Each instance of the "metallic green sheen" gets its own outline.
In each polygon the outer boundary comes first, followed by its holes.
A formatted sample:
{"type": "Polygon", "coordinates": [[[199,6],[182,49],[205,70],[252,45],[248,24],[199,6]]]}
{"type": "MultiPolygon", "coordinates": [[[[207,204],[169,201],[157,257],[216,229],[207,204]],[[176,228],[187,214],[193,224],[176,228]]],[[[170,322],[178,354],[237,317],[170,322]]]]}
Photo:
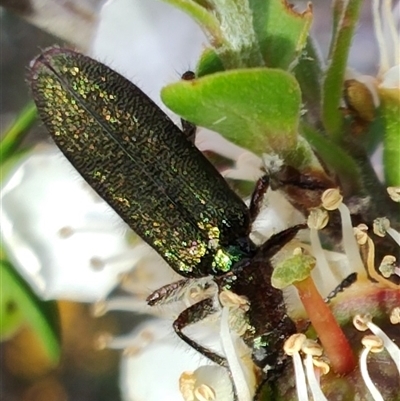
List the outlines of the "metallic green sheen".
{"type": "Polygon", "coordinates": [[[176,272],[187,277],[200,277],[210,274],[222,274],[238,259],[239,239],[248,236],[249,219],[247,207],[229,187],[223,178],[212,165],[161,110],[138,88],[122,76],[95,60],[70,50],[49,48],[32,63],[30,77],[32,92],[42,120],[58,146],[73,165],[85,179],[111,206],[136,233],[159,253],[176,272]],[[226,253],[229,258],[216,257],[226,253]]]}

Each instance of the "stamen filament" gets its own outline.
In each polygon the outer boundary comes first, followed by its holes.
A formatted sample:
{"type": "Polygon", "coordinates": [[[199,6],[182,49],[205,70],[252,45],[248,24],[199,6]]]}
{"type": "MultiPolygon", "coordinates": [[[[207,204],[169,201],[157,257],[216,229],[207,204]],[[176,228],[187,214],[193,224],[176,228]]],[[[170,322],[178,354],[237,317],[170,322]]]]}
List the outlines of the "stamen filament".
{"type": "Polygon", "coordinates": [[[320,283],[329,283],[338,281],[339,279],[334,277],[333,270],[330,268],[321,243],[318,231],[324,228],[327,224],[329,220],[329,216],[326,210],[319,208],[311,210],[307,220],[307,223],[310,230],[310,238],[312,253],[316,260],[316,264],[317,268],[313,270],[312,275],[314,280],[321,285],[320,283]]]}
{"type": "Polygon", "coordinates": [[[300,354],[299,352],[306,338],[304,334],[294,334],[285,342],[284,346],[284,350],[287,355],[291,356],[293,361],[295,374],[296,389],[298,401],[309,401],[305,374],[300,354]]]}
{"type": "Polygon", "coordinates": [[[229,326],[229,307],[223,307],[222,310],[220,332],[221,343],[228,363],[234,385],[236,390],[237,396],[238,401],[252,401],[252,396],[249,388],[240,362],[237,354],[236,349],[229,326]]]}
{"type": "Polygon", "coordinates": [[[312,275],[315,282],[319,283],[328,283],[337,282],[338,280],[334,275],[332,270],[330,267],[325,255],[325,253],[322,247],[318,232],[318,230],[311,228],[310,231],[310,238],[312,253],[316,260],[316,264],[317,268],[313,270],[312,275]]]}
{"type": "Polygon", "coordinates": [[[342,244],[350,266],[352,266],[353,271],[360,273],[364,273],[364,267],[358,247],[356,239],[354,235],[350,212],[347,206],[342,201],[344,199],[337,188],[330,188],[323,192],[321,199],[322,205],[325,209],[330,211],[338,209],[340,213],[342,225],[342,244]]]}
{"type": "Polygon", "coordinates": [[[378,351],[373,351],[373,347],[368,339],[364,338],[363,340],[363,344],[365,348],[362,351],[360,355],[360,371],[366,385],[374,400],[375,401],[384,401],[383,397],[372,381],[369,375],[367,365],[367,358],[370,351],[376,352],[378,351]]]}
{"type": "Polygon", "coordinates": [[[102,257],[95,256],[90,259],[90,264],[92,268],[97,270],[106,267],[104,266],[115,264],[121,262],[125,262],[132,259],[132,268],[141,257],[141,253],[135,248],[133,248],[123,252],[117,253],[105,258],[100,258],[102,257]]]}
{"type": "Polygon", "coordinates": [[[305,363],[307,379],[312,395],[313,399],[313,401],[328,401],[321,389],[319,382],[316,377],[314,367],[312,354],[308,354],[305,359],[305,363]]]}
{"type": "Polygon", "coordinates": [[[358,315],[354,317],[353,321],[355,325],[358,330],[362,330],[362,325],[364,325],[376,336],[382,341],[383,345],[386,349],[396,365],[397,369],[400,375],[400,349],[377,325],[372,322],[371,317],[367,315],[363,316],[358,315]]]}
{"type": "Polygon", "coordinates": [[[342,242],[344,250],[347,256],[349,263],[349,265],[353,267],[354,271],[359,272],[363,272],[363,265],[362,261],[357,244],[356,240],[353,233],[353,228],[350,213],[348,208],[342,202],[338,208],[341,215],[342,225],[342,232],[343,238],[342,242]]]}
{"type": "Polygon", "coordinates": [[[314,366],[314,357],[319,357],[322,355],[323,351],[322,347],[314,341],[310,340],[305,340],[302,346],[302,352],[306,355],[304,363],[306,368],[306,372],[308,384],[312,394],[313,401],[328,401],[324,395],[322,391],[320,386],[319,381],[316,376],[314,366]]]}
{"type": "Polygon", "coordinates": [[[147,304],[145,300],[141,300],[133,297],[114,297],[109,300],[100,301],[94,305],[93,312],[94,316],[101,316],[110,311],[116,310],[119,311],[135,312],[146,311],[148,312],[150,308],[147,304]]]}
{"type": "Polygon", "coordinates": [[[400,247],[400,233],[398,232],[394,229],[390,227],[387,230],[387,232],[400,247]]]}

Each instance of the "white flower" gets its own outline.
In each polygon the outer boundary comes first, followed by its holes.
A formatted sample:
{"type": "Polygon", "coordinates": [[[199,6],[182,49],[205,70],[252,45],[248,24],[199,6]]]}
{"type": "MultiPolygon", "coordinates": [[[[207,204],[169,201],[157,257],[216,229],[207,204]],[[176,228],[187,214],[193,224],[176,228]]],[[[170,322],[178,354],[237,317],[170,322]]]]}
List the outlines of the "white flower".
{"type": "MultiPolygon", "coordinates": [[[[129,346],[125,351],[121,364],[121,386],[122,396],[125,401],[173,401],[182,400],[182,390],[187,393],[191,391],[182,381],[191,374],[194,381],[193,385],[195,388],[198,380],[198,387],[205,384],[214,385],[214,390],[218,395],[222,391],[231,396],[232,392],[231,382],[227,370],[216,365],[187,345],[171,332],[171,326],[168,322],[156,321],[151,321],[136,330],[129,346]],[[217,377],[218,381],[214,382],[217,377]]],[[[203,344],[213,344],[218,336],[215,332],[203,330],[197,330],[197,339],[203,344]]],[[[224,401],[230,398],[220,396],[217,400],[224,401]]],[[[199,401],[196,397],[192,401],[199,401]]]]}
{"type": "Polygon", "coordinates": [[[129,244],[125,225],[120,219],[94,192],[79,176],[58,150],[52,147],[38,150],[22,161],[2,187],[1,194],[2,207],[0,211],[2,241],[8,256],[14,265],[37,293],[45,299],[69,299],[92,302],[105,296],[118,284],[118,273],[131,269],[141,255],[133,252],[135,247],[129,244]]]}

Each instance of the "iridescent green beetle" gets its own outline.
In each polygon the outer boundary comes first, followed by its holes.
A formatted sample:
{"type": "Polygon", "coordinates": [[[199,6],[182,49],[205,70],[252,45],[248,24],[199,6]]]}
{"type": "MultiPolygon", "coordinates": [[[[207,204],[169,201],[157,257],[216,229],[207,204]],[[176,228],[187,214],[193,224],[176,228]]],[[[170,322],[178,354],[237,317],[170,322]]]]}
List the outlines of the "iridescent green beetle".
{"type": "MultiPolygon", "coordinates": [[[[296,235],[305,225],[298,225],[273,236],[258,248],[249,238],[252,223],[259,212],[260,202],[269,185],[265,176],[258,181],[249,207],[231,190],[226,181],[180,129],[138,88],[122,76],[95,60],[70,50],[50,48],[36,58],[31,65],[29,80],[41,118],[57,145],[82,176],[140,237],[156,250],[184,280],[166,286],[151,294],[148,300],[150,305],[161,303],[180,289],[190,280],[211,276],[221,291],[228,288],[238,295],[246,297],[250,306],[247,313],[248,327],[242,338],[253,349],[253,361],[261,367],[271,366],[270,378],[283,367],[286,359],[282,350],[283,341],[296,331],[295,325],[287,315],[281,291],[271,287],[272,268],[268,260],[296,235]]],[[[184,310],[173,324],[175,331],[184,341],[216,363],[226,366],[225,358],[197,343],[183,333],[184,327],[203,319],[217,310],[213,299],[207,298],[184,310]]]]}

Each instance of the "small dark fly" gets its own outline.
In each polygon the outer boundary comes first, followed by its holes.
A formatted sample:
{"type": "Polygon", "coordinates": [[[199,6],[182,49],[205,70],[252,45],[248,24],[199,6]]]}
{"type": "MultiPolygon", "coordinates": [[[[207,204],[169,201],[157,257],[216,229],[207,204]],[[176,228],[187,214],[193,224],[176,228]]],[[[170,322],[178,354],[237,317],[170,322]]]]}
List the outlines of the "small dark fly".
{"type": "MultiPolygon", "coordinates": [[[[31,64],[29,80],[40,117],[57,145],[82,176],[140,237],[152,247],[183,279],[179,282],[168,285],[150,295],[148,302],[152,305],[161,303],[184,286],[187,281],[210,276],[221,292],[226,289],[248,300],[249,308],[246,314],[248,328],[242,337],[253,351],[253,360],[260,367],[272,367],[267,376],[271,378],[284,367],[286,358],[282,350],[283,341],[297,330],[294,323],[287,315],[281,291],[271,287],[272,266],[269,260],[306,225],[297,225],[275,235],[261,246],[256,246],[249,237],[252,224],[259,211],[261,201],[270,181],[265,176],[258,181],[249,208],[231,188],[216,169],[193,144],[192,135],[183,132],[138,88],[119,74],[101,63],[71,50],[50,48],[37,57],[31,64]]],[[[185,327],[204,319],[217,311],[214,298],[206,298],[183,311],[172,325],[181,339],[219,365],[226,366],[226,359],[189,338],[183,331],[185,327]]]]}

